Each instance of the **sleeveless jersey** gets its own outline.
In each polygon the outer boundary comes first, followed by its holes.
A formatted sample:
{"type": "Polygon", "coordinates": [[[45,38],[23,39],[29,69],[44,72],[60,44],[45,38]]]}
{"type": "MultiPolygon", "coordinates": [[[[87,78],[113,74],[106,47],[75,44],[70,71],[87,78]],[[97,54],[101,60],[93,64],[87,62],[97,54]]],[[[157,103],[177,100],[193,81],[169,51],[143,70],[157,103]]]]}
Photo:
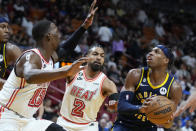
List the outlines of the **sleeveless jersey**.
{"type": "Polygon", "coordinates": [[[76,74],[73,80],[68,84],[66,84],[66,92],[65,92],[61,108],[60,112],[62,117],[67,121],[78,124],[86,124],[90,122],[96,121],[97,113],[99,110],[105,98],[102,94],[101,89],[102,91],[102,86],[103,82],[106,77],[104,73],[100,72],[94,79],[87,79],[85,75],[85,71],[83,70],[76,74]]]}
{"type": "MultiPolygon", "coordinates": [[[[145,100],[146,99],[151,96],[154,95],[160,95],[168,97],[170,89],[171,86],[174,80],[174,76],[168,73],[164,81],[161,85],[155,86],[154,87],[150,81],[149,75],[150,69],[146,67],[144,68],[142,68],[142,72],[140,80],[138,86],[136,87],[134,99],[132,104],[137,105],[142,105],[145,100]]],[[[124,124],[128,126],[135,127],[149,127],[154,126],[147,118],[145,114],[141,113],[137,113],[139,114],[132,114],[128,115],[122,114],[118,114],[119,121],[120,121],[124,124]]]]}
{"type": "MultiPolygon", "coordinates": [[[[15,73],[15,70],[13,69],[9,77],[4,85],[2,90],[0,92],[0,105],[1,105],[6,108],[15,112],[21,116],[28,118],[31,118],[39,108],[45,96],[47,89],[49,85],[49,82],[41,84],[28,84],[24,79],[24,78],[17,77],[15,73]]],[[[35,53],[40,56],[42,64],[42,70],[52,70],[53,68],[53,61],[51,57],[49,61],[50,62],[46,62],[42,56],[38,49],[32,49],[27,51],[25,52],[27,52],[31,51],[35,53]]]]}
{"type": "Polygon", "coordinates": [[[7,68],[6,59],[6,44],[4,43],[0,43],[0,78],[3,78],[5,74],[7,68]]]}

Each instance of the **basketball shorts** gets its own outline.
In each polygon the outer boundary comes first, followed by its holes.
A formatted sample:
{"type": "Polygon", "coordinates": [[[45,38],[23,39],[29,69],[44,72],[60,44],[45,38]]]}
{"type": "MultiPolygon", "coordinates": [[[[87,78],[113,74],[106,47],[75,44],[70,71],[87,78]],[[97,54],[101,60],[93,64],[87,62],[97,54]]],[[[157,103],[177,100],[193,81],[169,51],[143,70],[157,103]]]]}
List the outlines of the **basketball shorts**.
{"type": "Polygon", "coordinates": [[[37,120],[34,118],[26,118],[21,116],[16,113],[1,106],[0,107],[0,131],[45,131],[48,127],[49,125],[53,123],[53,122],[46,120],[37,120]]]}
{"type": "Polygon", "coordinates": [[[115,122],[114,127],[113,125],[112,131],[157,131],[157,127],[141,127],[143,126],[139,127],[134,127],[134,124],[133,127],[128,127],[124,125],[117,122],[115,122]]]}
{"type": "Polygon", "coordinates": [[[87,124],[78,124],[71,122],[69,122],[60,116],[59,116],[57,120],[57,124],[63,127],[65,130],[70,131],[98,131],[98,122],[91,122],[87,124]]]}

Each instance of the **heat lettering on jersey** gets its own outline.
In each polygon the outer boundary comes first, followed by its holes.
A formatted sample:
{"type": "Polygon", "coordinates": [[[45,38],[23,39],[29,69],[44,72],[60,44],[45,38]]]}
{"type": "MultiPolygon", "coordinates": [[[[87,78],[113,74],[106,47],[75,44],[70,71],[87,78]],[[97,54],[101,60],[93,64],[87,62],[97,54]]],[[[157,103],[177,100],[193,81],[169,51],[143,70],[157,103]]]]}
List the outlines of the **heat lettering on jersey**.
{"type": "Polygon", "coordinates": [[[70,93],[71,95],[79,98],[84,99],[87,101],[90,101],[96,93],[98,89],[97,89],[94,91],[85,90],[85,89],[75,86],[73,86],[70,93]]]}
{"type": "Polygon", "coordinates": [[[40,88],[35,91],[33,96],[30,100],[28,106],[33,107],[39,107],[43,101],[44,98],[47,90],[44,88],[40,88]]]}

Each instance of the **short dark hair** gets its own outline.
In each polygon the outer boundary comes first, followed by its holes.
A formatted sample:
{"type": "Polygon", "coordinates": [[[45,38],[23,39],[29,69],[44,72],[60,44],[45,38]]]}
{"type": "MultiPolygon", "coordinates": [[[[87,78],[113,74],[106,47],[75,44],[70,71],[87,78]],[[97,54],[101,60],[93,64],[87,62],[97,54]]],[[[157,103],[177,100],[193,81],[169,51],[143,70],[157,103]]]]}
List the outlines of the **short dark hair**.
{"type": "Polygon", "coordinates": [[[89,49],[87,54],[89,54],[92,50],[94,48],[99,47],[97,48],[102,48],[104,51],[104,48],[99,44],[94,44],[92,45],[91,45],[89,49]]]}
{"type": "Polygon", "coordinates": [[[50,26],[52,22],[48,20],[43,20],[39,21],[36,25],[35,24],[32,31],[33,39],[36,41],[41,41],[39,40],[43,39],[44,35],[49,32],[50,26]]]}

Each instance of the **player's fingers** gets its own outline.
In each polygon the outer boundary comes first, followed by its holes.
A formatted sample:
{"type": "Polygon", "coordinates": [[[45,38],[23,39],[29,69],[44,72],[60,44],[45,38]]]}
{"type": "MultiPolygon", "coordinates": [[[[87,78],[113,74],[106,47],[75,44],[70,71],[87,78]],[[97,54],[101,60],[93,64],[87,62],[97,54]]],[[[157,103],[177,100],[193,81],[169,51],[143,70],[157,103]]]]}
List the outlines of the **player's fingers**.
{"type": "Polygon", "coordinates": [[[98,9],[98,7],[96,7],[93,11],[93,16],[95,13],[98,9]]]}
{"type": "Polygon", "coordinates": [[[178,117],[181,113],[185,111],[187,109],[183,106],[180,106],[176,111],[174,114],[174,117],[178,117]]]}
{"type": "Polygon", "coordinates": [[[90,8],[89,13],[92,12],[96,4],[97,0],[94,0],[91,5],[90,8]]]}
{"type": "Polygon", "coordinates": [[[82,63],[87,62],[92,58],[87,57],[83,57],[81,58],[76,61],[78,63],[82,63]]]}
{"type": "Polygon", "coordinates": [[[146,99],[147,102],[152,101],[152,98],[150,97],[146,99]]]}
{"type": "Polygon", "coordinates": [[[151,102],[150,101],[146,101],[143,103],[145,106],[149,106],[151,102]]]}
{"type": "Polygon", "coordinates": [[[196,106],[196,105],[192,105],[189,110],[190,114],[191,113],[195,110],[196,106]]]}

